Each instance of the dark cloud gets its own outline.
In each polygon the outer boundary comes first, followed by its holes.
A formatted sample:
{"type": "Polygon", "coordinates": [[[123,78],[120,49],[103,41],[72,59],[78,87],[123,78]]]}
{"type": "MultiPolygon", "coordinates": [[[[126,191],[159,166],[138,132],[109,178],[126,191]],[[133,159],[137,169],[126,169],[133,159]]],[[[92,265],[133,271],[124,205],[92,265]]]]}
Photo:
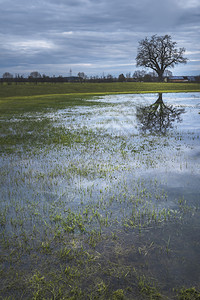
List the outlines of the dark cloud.
{"type": "Polygon", "coordinates": [[[86,73],[98,73],[103,70],[109,73],[134,72],[138,41],[146,36],[154,34],[171,34],[174,40],[178,41],[178,46],[188,49],[188,55],[193,63],[182,66],[180,70],[186,74],[192,73],[193,69],[197,74],[200,61],[200,55],[198,51],[200,47],[199,37],[200,31],[200,5],[198,0],[167,0],[163,1],[157,0],[129,0],[125,1],[117,0],[40,0],[20,0],[16,1],[6,0],[0,0],[1,9],[0,14],[0,74],[6,71],[21,72],[29,72],[29,70],[37,67],[40,72],[47,72],[60,73],[71,67],[75,72],[82,71],[86,73]]]}

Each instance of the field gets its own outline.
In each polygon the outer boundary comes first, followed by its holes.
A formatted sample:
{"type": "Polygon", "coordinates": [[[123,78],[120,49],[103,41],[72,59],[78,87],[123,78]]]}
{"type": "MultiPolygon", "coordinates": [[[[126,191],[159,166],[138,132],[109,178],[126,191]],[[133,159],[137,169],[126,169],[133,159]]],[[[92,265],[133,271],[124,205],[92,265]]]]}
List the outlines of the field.
{"type": "Polygon", "coordinates": [[[0,192],[1,196],[0,209],[0,299],[142,299],[200,299],[199,275],[200,271],[199,239],[200,219],[199,201],[200,157],[199,152],[200,84],[151,84],[147,83],[81,84],[42,84],[0,85],[1,134],[0,139],[0,175],[0,192]]]}
{"type": "Polygon", "coordinates": [[[167,93],[178,92],[200,92],[200,84],[166,83],[93,83],[55,83],[57,84],[49,83],[40,83],[36,84],[32,83],[4,84],[0,85],[0,113],[7,114],[17,113],[19,111],[27,111],[31,110],[38,111],[47,108],[57,108],[65,107],[65,105],[75,105],[80,103],[81,99],[85,99],[95,95],[127,94],[154,93],[163,92],[167,93]]]}
{"type": "Polygon", "coordinates": [[[200,84],[194,83],[135,83],[125,82],[121,83],[116,83],[54,83],[40,83],[36,84],[32,83],[17,83],[19,84],[12,83],[11,85],[5,84],[1,84],[0,89],[0,98],[9,97],[27,96],[42,95],[75,94],[102,95],[116,93],[116,94],[127,93],[140,93],[163,92],[195,92],[200,91],[200,84]]]}

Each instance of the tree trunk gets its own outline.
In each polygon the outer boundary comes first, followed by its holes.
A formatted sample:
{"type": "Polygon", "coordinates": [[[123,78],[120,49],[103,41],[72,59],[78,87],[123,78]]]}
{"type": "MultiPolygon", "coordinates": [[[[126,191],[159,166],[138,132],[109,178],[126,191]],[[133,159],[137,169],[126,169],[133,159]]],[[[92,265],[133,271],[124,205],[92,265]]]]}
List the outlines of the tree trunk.
{"type": "Polygon", "coordinates": [[[158,78],[159,82],[162,82],[164,80],[163,75],[164,72],[159,70],[158,72],[157,70],[158,78]]]}

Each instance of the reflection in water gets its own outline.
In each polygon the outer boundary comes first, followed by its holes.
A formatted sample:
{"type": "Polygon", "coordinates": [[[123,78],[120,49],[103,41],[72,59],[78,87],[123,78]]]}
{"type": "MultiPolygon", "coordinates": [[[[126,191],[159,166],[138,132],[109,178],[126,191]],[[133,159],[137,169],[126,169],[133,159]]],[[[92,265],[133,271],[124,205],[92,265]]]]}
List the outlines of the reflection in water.
{"type": "Polygon", "coordinates": [[[163,100],[162,99],[162,93],[159,93],[159,96],[156,102],[149,106],[145,106],[137,107],[137,111],[136,114],[137,118],[141,124],[141,129],[146,132],[147,130],[151,132],[152,133],[160,133],[165,134],[167,130],[168,129],[173,127],[172,124],[174,121],[181,122],[182,120],[180,116],[181,114],[185,112],[185,108],[176,108],[171,105],[168,106],[164,104],[163,100]]]}
{"type": "Polygon", "coordinates": [[[0,291],[1,299],[37,299],[53,299],[126,299],[185,299],[175,295],[180,286],[193,287],[194,294],[199,298],[195,288],[199,288],[200,276],[200,212],[199,205],[200,185],[200,161],[199,116],[196,101],[200,102],[198,93],[196,98],[190,94],[168,94],[167,97],[176,109],[163,103],[161,93],[152,102],[152,95],[121,95],[103,96],[101,105],[69,106],[66,101],[66,108],[57,111],[53,109],[35,114],[22,111],[19,116],[1,118],[1,125],[4,130],[5,138],[1,139],[3,148],[0,160],[0,266],[0,291]],[[165,132],[178,121],[183,117],[183,123],[177,123],[176,134],[165,136],[159,134],[155,136],[154,132],[165,132]],[[139,100],[154,104],[135,110],[139,100]],[[137,123],[151,134],[146,135],[138,134],[137,123]],[[184,110],[177,105],[184,105],[186,113],[181,115],[184,110]]]}

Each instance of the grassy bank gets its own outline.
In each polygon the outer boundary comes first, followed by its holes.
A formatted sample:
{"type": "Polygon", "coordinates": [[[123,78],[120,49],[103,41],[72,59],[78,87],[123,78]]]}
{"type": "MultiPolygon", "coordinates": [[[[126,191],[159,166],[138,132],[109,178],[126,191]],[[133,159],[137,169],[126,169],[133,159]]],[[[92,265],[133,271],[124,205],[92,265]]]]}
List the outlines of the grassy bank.
{"type": "Polygon", "coordinates": [[[200,91],[200,84],[192,83],[187,84],[181,83],[134,83],[129,82],[125,83],[121,83],[117,82],[118,83],[55,83],[40,83],[36,84],[32,83],[11,84],[11,85],[4,84],[0,86],[0,98],[10,97],[43,95],[58,94],[101,94],[124,93],[140,93],[163,92],[195,92],[200,91]]]}
{"type": "Polygon", "coordinates": [[[82,83],[41,83],[37,84],[31,83],[22,84],[2,84],[0,87],[0,114],[6,113],[7,115],[15,113],[19,113],[27,111],[39,111],[48,108],[62,108],[66,106],[83,105],[91,105],[94,101],[84,101],[91,99],[91,96],[98,96],[112,94],[125,94],[153,93],[161,92],[165,93],[170,92],[200,92],[200,84],[166,83],[82,83]]]}

